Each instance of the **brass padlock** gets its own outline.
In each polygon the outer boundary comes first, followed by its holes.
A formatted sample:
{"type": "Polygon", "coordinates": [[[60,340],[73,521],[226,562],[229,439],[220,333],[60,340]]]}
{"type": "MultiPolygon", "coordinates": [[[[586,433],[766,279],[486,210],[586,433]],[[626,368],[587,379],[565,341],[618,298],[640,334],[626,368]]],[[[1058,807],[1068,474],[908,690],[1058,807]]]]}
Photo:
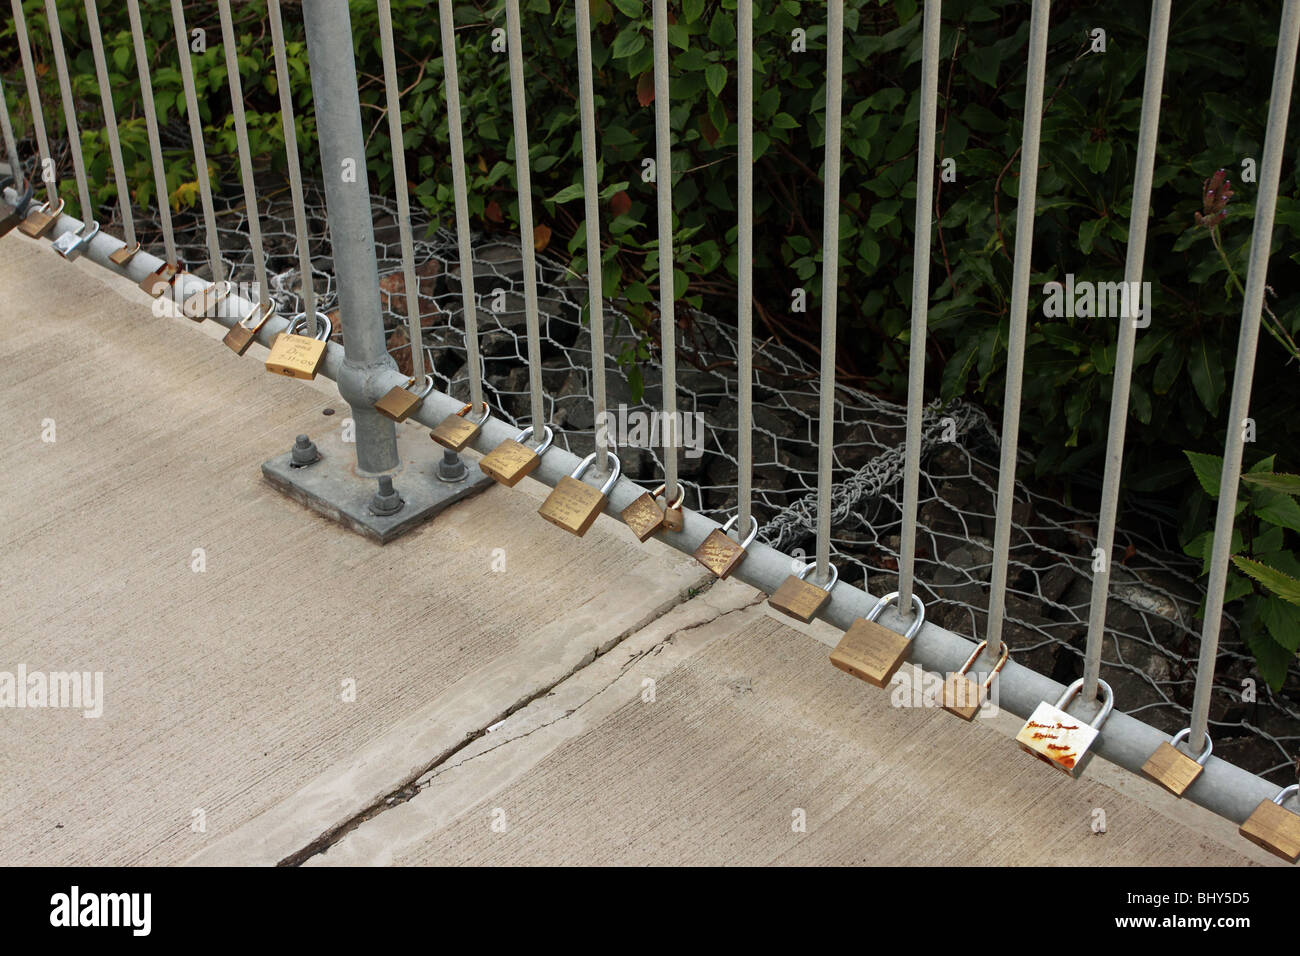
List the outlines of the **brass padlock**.
{"type": "Polygon", "coordinates": [[[298,334],[298,330],[306,326],[306,314],[297,315],[291,322],[287,331],[280,333],[274,342],[265,362],[265,368],[269,371],[300,379],[314,379],[325,357],[328,341],[332,333],[332,323],[328,316],[317,312],[318,330],[315,338],[298,334]]]}
{"type": "Polygon", "coordinates": [[[830,656],[831,663],[836,667],[877,687],[883,688],[888,685],[903,662],[909,645],[924,623],[925,607],[919,596],[912,594],[914,618],[905,634],[901,635],[879,623],[877,618],[889,604],[898,600],[899,592],[892,592],[881,597],[864,618],[858,618],[845,633],[830,656]]]}
{"type": "Polygon", "coordinates": [[[20,225],[19,229],[23,234],[33,238],[43,238],[49,233],[62,213],[66,202],[60,198],[56,209],[51,212],[49,200],[42,204],[33,211],[29,211],[27,216],[20,225]]]}
{"type": "Polygon", "coordinates": [[[987,641],[981,641],[959,671],[948,676],[941,691],[940,704],[943,709],[967,721],[972,721],[978,712],[993,681],[1009,659],[1009,647],[1003,641],[997,662],[983,682],[978,685],[967,676],[969,670],[987,646],[987,641]]]}
{"type": "Polygon", "coordinates": [[[246,316],[229,329],[223,339],[223,343],[241,356],[245,354],[266,322],[276,313],[275,303],[270,301],[256,304],[246,316]],[[251,318],[255,320],[253,326],[248,324],[251,318]]]}
{"type": "Polygon", "coordinates": [[[1073,777],[1078,777],[1092,756],[1091,746],[1099,735],[1102,726],[1113,709],[1113,691],[1105,681],[1097,681],[1103,696],[1102,706],[1096,716],[1088,725],[1073,717],[1064,709],[1072,698],[1082,690],[1084,680],[1080,678],[1071,684],[1054,705],[1041,701],[1015,738],[1021,749],[1073,777]]]}
{"type": "Polygon", "coordinates": [[[140,281],[138,285],[144,291],[155,298],[159,298],[184,270],[182,265],[164,262],[160,267],[140,281]]]}
{"type": "Polygon", "coordinates": [[[1291,863],[1300,861],[1300,815],[1286,810],[1282,805],[1290,795],[1300,795],[1300,783],[1284,788],[1274,799],[1262,801],[1239,828],[1239,833],[1253,843],[1291,863]]]}
{"type": "Polygon", "coordinates": [[[505,440],[480,460],[479,469],[504,486],[513,487],[538,467],[542,456],[553,443],[553,432],[549,426],[544,426],[543,439],[536,449],[529,448],[525,443],[532,437],[534,430],[532,426],[528,426],[514,439],[505,440]]]}
{"type": "Polygon", "coordinates": [[[68,230],[53,241],[52,245],[55,251],[67,260],[75,260],[88,248],[91,242],[100,232],[100,223],[93,221],[87,226],[83,226],[81,231],[68,230]]]}
{"type": "Polygon", "coordinates": [[[1190,736],[1190,727],[1178,732],[1170,741],[1162,742],[1142,768],[1142,773],[1177,797],[1181,797],[1201,773],[1212,751],[1212,742],[1208,730],[1205,734],[1205,747],[1195,759],[1178,749],[1178,745],[1190,736]]]}
{"type": "Polygon", "coordinates": [[[769,604],[775,609],[804,623],[810,622],[830,599],[831,592],[838,580],[838,571],[833,564],[829,565],[830,572],[828,582],[823,586],[816,585],[805,580],[806,576],[816,568],[816,561],[805,566],[798,575],[790,574],[769,599],[769,604]]]}
{"type": "Polygon", "coordinates": [[[182,313],[187,317],[196,322],[201,323],[209,317],[216,317],[216,306],[233,291],[233,285],[226,279],[206,286],[198,292],[187,298],[182,305],[182,313]]]}
{"type": "Polygon", "coordinates": [[[422,388],[417,392],[410,389],[414,384],[414,378],[409,378],[405,386],[394,386],[378,401],[372,406],[383,415],[396,422],[403,422],[421,405],[423,401],[433,390],[434,380],[432,376],[426,374],[422,388]]]}
{"type": "MultiPolygon", "coordinates": [[[[685,491],[683,485],[678,481],[676,500],[666,505],[663,511],[662,526],[664,530],[674,533],[680,532],[684,526],[683,504],[685,491]]],[[[660,485],[653,494],[657,500],[659,496],[666,493],[666,485],[660,485]]]]}
{"type": "Polygon", "coordinates": [[[751,514],[751,529],[742,542],[738,543],[727,534],[740,518],[738,514],[733,516],[719,529],[714,528],[692,554],[695,559],[720,579],[726,579],[747,555],[747,549],[757,537],[759,526],[757,519],[751,514]]]}
{"type": "MultiPolygon", "coordinates": [[[[2,190],[0,190],[0,237],[6,235],[22,223],[27,214],[34,191],[33,184],[29,181],[26,185],[24,192],[19,196],[17,204],[12,206],[2,198],[2,190]]],[[[13,177],[5,177],[11,181],[13,177]]]]}
{"type": "Polygon", "coordinates": [[[611,450],[606,452],[610,465],[610,474],[599,490],[582,482],[580,477],[596,459],[595,451],[584,458],[570,476],[564,476],[546,498],[538,513],[552,523],[575,535],[583,536],[604,509],[608,494],[621,474],[621,464],[616,454],[611,450]]]}
{"type": "Polygon", "coordinates": [[[132,247],[128,247],[124,242],[120,248],[109,254],[108,258],[113,263],[119,266],[124,266],[139,252],[141,247],[138,241],[132,247]]]}
{"type": "Polygon", "coordinates": [[[457,452],[462,451],[478,434],[483,423],[487,421],[490,411],[487,402],[482,402],[483,416],[476,421],[464,417],[472,410],[472,404],[466,404],[456,413],[448,416],[430,432],[432,440],[445,447],[457,452]]]}
{"type": "Polygon", "coordinates": [[[676,501],[666,509],[659,507],[658,498],[666,492],[666,484],[659,484],[654,491],[641,494],[634,502],[622,511],[620,516],[640,542],[644,542],[662,527],[670,530],[679,530],[684,522],[679,522],[676,529],[669,528],[668,515],[675,508],[678,519],[682,519],[681,505],[684,498],[684,488],[679,482],[678,489],[679,493],[676,501]]]}

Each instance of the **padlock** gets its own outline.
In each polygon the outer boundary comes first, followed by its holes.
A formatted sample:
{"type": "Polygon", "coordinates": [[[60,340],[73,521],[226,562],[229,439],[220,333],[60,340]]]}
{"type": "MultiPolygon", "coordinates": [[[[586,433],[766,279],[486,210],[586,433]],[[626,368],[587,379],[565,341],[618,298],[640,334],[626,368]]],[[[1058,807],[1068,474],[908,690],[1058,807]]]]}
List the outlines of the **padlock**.
{"type": "Polygon", "coordinates": [[[482,417],[475,421],[465,417],[472,409],[472,404],[466,404],[456,413],[448,416],[430,432],[432,440],[445,447],[457,452],[461,451],[477,436],[483,423],[487,421],[490,411],[487,402],[482,402],[482,417]]]}
{"type": "Polygon", "coordinates": [[[1099,735],[1102,726],[1112,710],[1114,701],[1113,691],[1105,681],[1097,681],[1103,697],[1102,706],[1090,724],[1086,724],[1068,714],[1065,709],[1071,699],[1082,690],[1084,680],[1080,678],[1071,684],[1054,705],[1041,701],[1015,738],[1022,749],[1058,769],[1077,779],[1092,755],[1091,746],[1099,735]]]}
{"type": "Polygon", "coordinates": [[[119,266],[124,266],[139,252],[141,247],[138,241],[132,247],[128,247],[124,242],[120,248],[109,254],[108,258],[113,263],[119,266]]]}
{"type": "Polygon", "coordinates": [[[733,516],[719,529],[714,528],[693,553],[693,557],[720,579],[726,579],[747,555],[747,549],[755,540],[759,530],[758,519],[751,514],[751,529],[742,542],[737,543],[727,533],[739,521],[739,514],[733,516]]]}
{"type": "Polygon", "coordinates": [[[144,291],[155,298],[160,297],[164,292],[184,270],[182,265],[164,262],[160,267],[140,281],[138,285],[144,291]]]}
{"type": "MultiPolygon", "coordinates": [[[[17,204],[12,206],[4,199],[0,198],[0,237],[6,235],[15,228],[22,223],[27,214],[34,191],[33,184],[29,181],[26,185],[24,192],[19,196],[17,204]]],[[[0,189],[0,197],[4,195],[0,189]]],[[[12,183],[12,177],[7,177],[12,183]]]]}
{"type": "Polygon", "coordinates": [[[274,342],[265,362],[265,368],[269,371],[300,379],[314,379],[323,361],[332,331],[332,323],[328,316],[317,312],[317,334],[315,338],[298,334],[298,329],[306,327],[306,314],[300,314],[292,320],[287,331],[280,333],[274,342]]]}
{"type": "Polygon", "coordinates": [[[608,494],[621,474],[621,463],[612,449],[606,454],[610,467],[610,474],[599,490],[582,482],[580,477],[595,460],[595,452],[585,457],[570,476],[564,476],[546,498],[538,513],[552,523],[575,535],[583,536],[604,509],[608,494]]]}
{"type": "MultiPolygon", "coordinates": [[[[684,526],[683,504],[685,491],[683,485],[679,482],[677,486],[678,494],[675,500],[667,505],[663,510],[662,526],[664,530],[674,533],[680,532],[684,526]]],[[[656,500],[666,492],[666,485],[660,485],[653,494],[656,500]]]]}
{"type": "MultiPolygon", "coordinates": [[[[641,494],[634,502],[622,511],[620,516],[640,542],[644,542],[656,532],[662,528],[673,530],[669,525],[667,516],[675,507],[677,517],[682,518],[681,507],[684,496],[684,487],[679,483],[678,488],[679,493],[676,501],[666,509],[659,507],[658,498],[666,492],[666,484],[660,484],[654,491],[641,494]]],[[[680,530],[681,522],[676,529],[680,530]]]]}
{"type": "Polygon", "coordinates": [[[553,443],[553,432],[549,426],[544,426],[543,439],[536,449],[529,448],[525,443],[533,436],[534,428],[528,425],[515,439],[507,439],[482,458],[479,463],[480,470],[504,486],[513,487],[538,467],[542,456],[553,443]]]}
{"type": "Polygon", "coordinates": [[[899,592],[892,592],[880,598],[864,618],[858,618],[845,633],[830,656],[831,663],[836,667],[877,687],[883,688],[888,685],[903,662],[908,647],[924,623],[924,604],[918,595],[913,594],[914,619],[903,636],[883,626],[877,619],[886,607],[899,598],[899,592]]]}
{"type": "Polygon", "coordinates": [[[182,306],[182,311],[185,316],[198,323],[202,323],[206,318],[216,317],[216,306],[234,290],[230,281],[222,280],[211,284],[186,299],[182,306]]]}
{"type": "Polygon", "coordinates": [[[67,260],[74,260],[89,248],[90,243],[100,231],[100,223],[93,221],[87,226],[83,226],[81,231],[69,231],[62,234],[52,242],[54,250],[67,260]]]}
{"type": "Polygon", "coordinates": [[[403,422],[421,405],[425,397],[432,392],[434,385],[433,377],[426,374],[422,387],[418,392],[410,389],[414,384],[414,378],[409,378],[405,386],[393,386],[373,407],[383,415],[396,422],[403,422]]]}
{"type": "Polygon", "coordinates": [[[1286,810],[1282,805],[1291,795],[1300,796],[1300,783],[1285,788],[1271,800],[1262,801],[1239,828],[1239,833],[1253,843],[1291,863],[1296,863],[1300,858],[1300,814],[1286,810]]]}
{"type": "Polygon", "coordinates": [[[63,211],[65,204],[64,200],[60,197],[57,209],[51,212],[49,200],[42,204],[33,211],[30,211],[19,227],[20,231],[31,238],[43,238],[48,234],[63,211]]]}
{"type": "Polygon", "coordinates": [[[1142,768],[1142,773],[1177,797],[1181,797],[1201,773],[1212,751],[1212,742],[1208,730],[1205,734],[1205,747],[1198,757],[1193,758],[1178,749],[1178,745],[1190,736],[1190,727],[1178,732],[1170,741],[1162,742],[1142,768]]]}
{"type": "Polygon", "coordinates": [[[949,675],[945,681],[941,693],[940,704],[943,709],[967,721],[972,721],[983,705],[986,695],[994,680],[1009,659],[1009,648],[1003,641],[997,662],[981,684],[977,684],[966,675],[987,646],[987,641],[981,641],[959,671],[949,675]]]}
{"type": "Polygon", "coordinates": [[[266,322],[276,313],[275,303],[270,301],[256,304],[248,315],[231,327],[223,338],[223,343],[241,356],[245,354],[266,322]],[[253,326],[248,324],[250,319],[255,320],[253,326]]]}
{"type": "Polygon", "coordinates": [[[805,566],[798,575],[790,574],[769,599],[770,606],[804,623],[810,622],[830,599],[831,592],[838,580],[838,571],[833,564],[829,565],[829,579],[825,585],[821,586],[808,582],[805,578],[816,566],[816,561],[805,566]]]}

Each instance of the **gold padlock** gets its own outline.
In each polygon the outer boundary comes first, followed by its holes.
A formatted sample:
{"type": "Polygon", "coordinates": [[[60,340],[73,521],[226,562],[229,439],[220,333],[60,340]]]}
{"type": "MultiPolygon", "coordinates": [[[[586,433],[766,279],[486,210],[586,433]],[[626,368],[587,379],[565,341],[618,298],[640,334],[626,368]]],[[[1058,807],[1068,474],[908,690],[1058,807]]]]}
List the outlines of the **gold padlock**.
{"type": "Polygon", "coordinates": [[[747,549],[757,537],[759,526],[757,519],[751,514],[750,519],[752,527],[742,542],[733,541],[728,533],[741,517],[737,514],[728,519],[720,529],[714,528],[692,554],[695,559],[720,579],[726,579],[747,555],[747,549]]]}
{"type": "Polygon", "coordinates": [[[829,564],[829,577],[826,585],[820,586],[805,580],[806,576],[816,568],[816,561],[805,566],[798,575],[790,574],[769,599],[769,604],[775,609],[804,623],[809,623],[830,599],[831,592],[838,580],[838,570],[833,564],[829,564]]]}
{"type": "MultiPolygon", "coordinates": [[[[683,504],[685,491],[683,485],[678,481],[678,494],[675,501],[667,504],[663,511],[662,528],[672,533],[680,532],[684,526],[683,504]]],[[[666,485],[660,485],[653,494],[657,500],[659,496],[666,493],[666,485]]]]}
{"type": "Polygon", "coordinates": [[[654,495],[649,492],[643,492],[627,507],[620,512],[620,517],[640,542],[644,542],[663,526],[664,514],[655,499],[654,495]]]}
{"type": "Polygon", "coordinates": [[[1285,788],[1272,800],[1262,801],[1239,828],[1239,834],[1257,845],[1291,863],[1296,863],[1300,858],[1300,814],[1288,811],[1282,805],[1290,795],[1300,795],[1300,783],[1285,788]]]}
{"type": "Polygon", "coordinates": [[[160,267],[139,282],[139,287],[144,291],[155,298],[159,298],[184,270],[183,265],[164,262],[160,267]]]}
{"type": "Polygon", "coordinates": [[[445,447],[457,452],[461,451],[477,436],[483,423],[487,421],[491,411],[486,402],[482,402],[483,416],[476,421],[464,417],[472,410],[472,404],[466,404],[456,413],[448,416],[430,432],[432,440],[445,447]]]}
{"type": "Polygon", "coordinates": [[[405,386],[394,386],[378,401],[372,406],[383,415],[396,422],[403,422],[421,405],[424,399],[432,392],[434,385],[433,377],[426,374],[422,388],[417,392],[410,389],[414,384],[414,378],[409,378],[405,386]]]}
{"type": "Polygon", "coordinates": [[[216,306],[233,291],[233,286],[228,280],[222,280],[205,287],[185,300],[182,305],[182,311],[185,316],[198,323],[202,323],[205,319],[216,316],[216,306]]]}
{"type": "Polygon", "coordinates": [[[599,490],[582,482],[580,477],[596,459],[595,451],[584,458],[571,475],[562,477],[543,503],[538,513],[552,523],[575,535],[583,536],[604,509],[608,494],[621,474],[621,464],[616,454],[611,450],[606,452],[610,465],[610,474],[599,490]]]}
{"type": "Polygon", "coordinates": [[[223,338],[223,343],[241,356],[245,354],[266,322],[276,313],[275,302],[268,301],[255,305],[248,315],[231,327],[223,338]],[[255,319],[253,326],[248,324],[251,319],[255,319]]]}
{"type": "Polygon", "coordinates": [[[309,380],[315,378],[324,359],[329,339],[332,333],[332,323],[328,316],[317,312],[318,331],[315,338],[297,334],[298,329],[306,327],[306,316],[302,313],[292,320],[287,331],[280,333],[274,342],[264,365],[268,371],[296,378],[309,380]]]}
{"type": "Polygon", "coordinates": [[[23,234],[33,238],[43,238],[50,232],[64,209],[65,201],[60,198],[56,209],[51,212],[49,200],[42,204],[33,211],[29,211],[27,216],[20,225],[19,229],[23,234]]]}
{"type": "Polygon", "coordinates": [[[1081,677],[1069,686],[1054,705],[1044,702],[1040,703],[1015,738],[1022,750],[1077,779],[1092,756],[1091,746],[1100,734],[1100,730],[1113,708],[1114,698],[1112,689],[1105,681],[1099,680],[1098,685],[1103,695],[1102,706],[1091,723],[1086,724],[1068,714],[1065,709],[1069,702],[1083,687],[1084,682],[1081,677]]]}
{"type": "Polygon", "coordinates": [[[535,430],[529,425],[514,439],[507,439],[482,458],[479,463],[480,470],[504,486],[513,487],[538,467],[542,456],[553,443],[553,432],[549,426],[544,426],[543,440],[534,451],[525,444],[532,436],[535,430]]]}
{"type": "Polygon", "coordinates": [[[1162,742],[1142,767],[1142,773],[1175,796],[1180,798],[1198,777],[1212,752],[1212,742],[1208,730],[1205,734],[1205,746],[1200,755],[1194,758],[1178,749],[1178,745],[1190,736],[1190,727],[1178,732],[1170,741],[1162,742]]]}
{"type": "Polygon", "coordinates": [[[93,221],[88,225],[83,226],[80,231],[72,230],[63,233],[54,240],[52,244],[53,249],[64,258],[71,261],[80,257],[100,231],[100,225],[97,221],[93,221]]]}
{"type": "Polygon", "coordinates": [[[924,623],[925,606],[918,595],[912,594],[914,618],[906,633],[901,635],[879,623],[877,618],[889,604],[898,600],[899,592],[892,592],[881,597],[864,618],[858,618],[845,633],[830,656],[831,663],[836,667],[877,687],[883,688],[888,685],[903,662],[908,647],[924,623]]]}
{"type": "MultiPolygon", "coordinates": [[[[0,237],[6,235],[21,224],[25,218],[29,209],[34,190],[32,183],[28,180],[24,192],[19,196],[17,205],[12,206],[2,198],[2,190],[0,190],[0,237]]],[[[12,183],[12,177],[6,177],[12,183]]]]}
{"type": "Polygon", "coordinates": [[[967,721],[971,721],[979,711],[991,686],[993,681],[1009,659],[1009,648],[1004,641],[1001,646],[999,657],[994,667],[982,683],[977,685],[966,676],[969,670],[987,646],[987,641],[981,641],[959,671],[949,675],[942,688],[940,703],[943,709],[967,721]]]}
{"type": "Polygon", "coordinates": [[[125,266],[140,250],[141,246],[138,240],[133,247],[129,247],[124,243],[120,248],[109,254],[109,260],[119,266],[125,266]]]}

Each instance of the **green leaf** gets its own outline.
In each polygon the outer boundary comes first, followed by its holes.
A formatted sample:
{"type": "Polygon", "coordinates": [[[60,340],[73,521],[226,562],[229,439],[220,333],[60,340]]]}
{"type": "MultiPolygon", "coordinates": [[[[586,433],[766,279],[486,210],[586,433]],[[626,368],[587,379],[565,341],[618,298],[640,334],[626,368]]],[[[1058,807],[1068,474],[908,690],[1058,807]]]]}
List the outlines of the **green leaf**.
{"type": "Polygon", "coordinates": [[[1242,475],[1242,480],[1251,486],[1292,495],[1300,495],[1300,475],[1287,474],[1283,473],[1276,474],[1268,473],[1248,473],[1242,475]]]}
{"type": "Polygon", "coordinates": [[[1242,571],[1249,575],[1274,594],[1292,604],[1300,606],[1300,580],[1268,566],[1256,560],[1239,555],[1232,557],[1233,563],[1242,571]]]}
{"type": "Polygon", "coordinates": [[[1195,391],[1203,406],[1211,413],[1216,412],[1225,386],[1223,365],[1215,344],[1209,338],[1203,337],[1195,345],[1190,356],[1189,371],[1195,391]]]}
{"type": "Polygon", "coordinates": [[[1106,140],[1098,140],[1088,144],[1083,151],[1083,158],[1092,172],[1099,174],[1105,172],[1109,166],[1112,152],[1112,147],[1110,142],[1106,140]]]}
{"type": "Polygon", "coordinates": [[[1286,528],[1296,531],[1300,531],[1300,506],[1295,499],[1284,494],[1272,493],[1268,501],[1255,507],[1255,513],[1261,520],[1282,528],[1286,528]]]}
{"type": "Polygon", "coordinates": [[[706,82],[708,87],[715,97],[720,96],[726,85],[728,74],[727,68],[721,64],[711,63],[706,67],[705,74],[706,82]]]}
{"type": "Polygon", "coordinates": [[[704,11],[705,5],[705,0],[684,0],[683,5],[683,12],[684,18],[687,23],[692,23],[698,20],[704,11]]]}
{"type": "Polygon", "coordinates": [[[1079,229],[1079,250],[1085,254],[1090,254],[1096,239],[1102,228],[1106,223],[1107,219],[1095,219],[1083,223],[1079,229]]]}
{"type": "Polygon", "coordinates": [[[1286,602],[1276,597],[1270,596],[1261,601],[1259,617],[1274,640],[1293,654],[1300,650],[1300,608],[1286,602]]]}
{"type": "Polygon", "coordinates": [[[1223,459],[1219,456],[1193,452],[1184,450],[1184,454],[1188,459],[1203,489],[1212,497],[1217,498],[1219,494],[1223,459]]]}

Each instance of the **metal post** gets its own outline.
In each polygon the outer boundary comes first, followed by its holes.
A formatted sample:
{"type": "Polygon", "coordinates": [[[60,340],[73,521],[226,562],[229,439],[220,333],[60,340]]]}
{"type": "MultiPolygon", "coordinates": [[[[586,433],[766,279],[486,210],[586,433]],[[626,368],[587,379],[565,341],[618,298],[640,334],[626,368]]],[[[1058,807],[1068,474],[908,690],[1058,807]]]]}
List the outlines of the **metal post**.
{"type": "Polygon", "coordinates": [[[386,349],[355,63],[348,6],[331,0],[304,0],[302,7],[305,24],[335,272],[339,288],[338,305],[344,329],[344,362],[338,381],[340,394],[350,404],[355,425],[357,467],[360,472],[375,475],[399,468],[395,424],[374,410],[373,405],[388,389],[378,384],[385,373],[397,367],[386,349]]]}

